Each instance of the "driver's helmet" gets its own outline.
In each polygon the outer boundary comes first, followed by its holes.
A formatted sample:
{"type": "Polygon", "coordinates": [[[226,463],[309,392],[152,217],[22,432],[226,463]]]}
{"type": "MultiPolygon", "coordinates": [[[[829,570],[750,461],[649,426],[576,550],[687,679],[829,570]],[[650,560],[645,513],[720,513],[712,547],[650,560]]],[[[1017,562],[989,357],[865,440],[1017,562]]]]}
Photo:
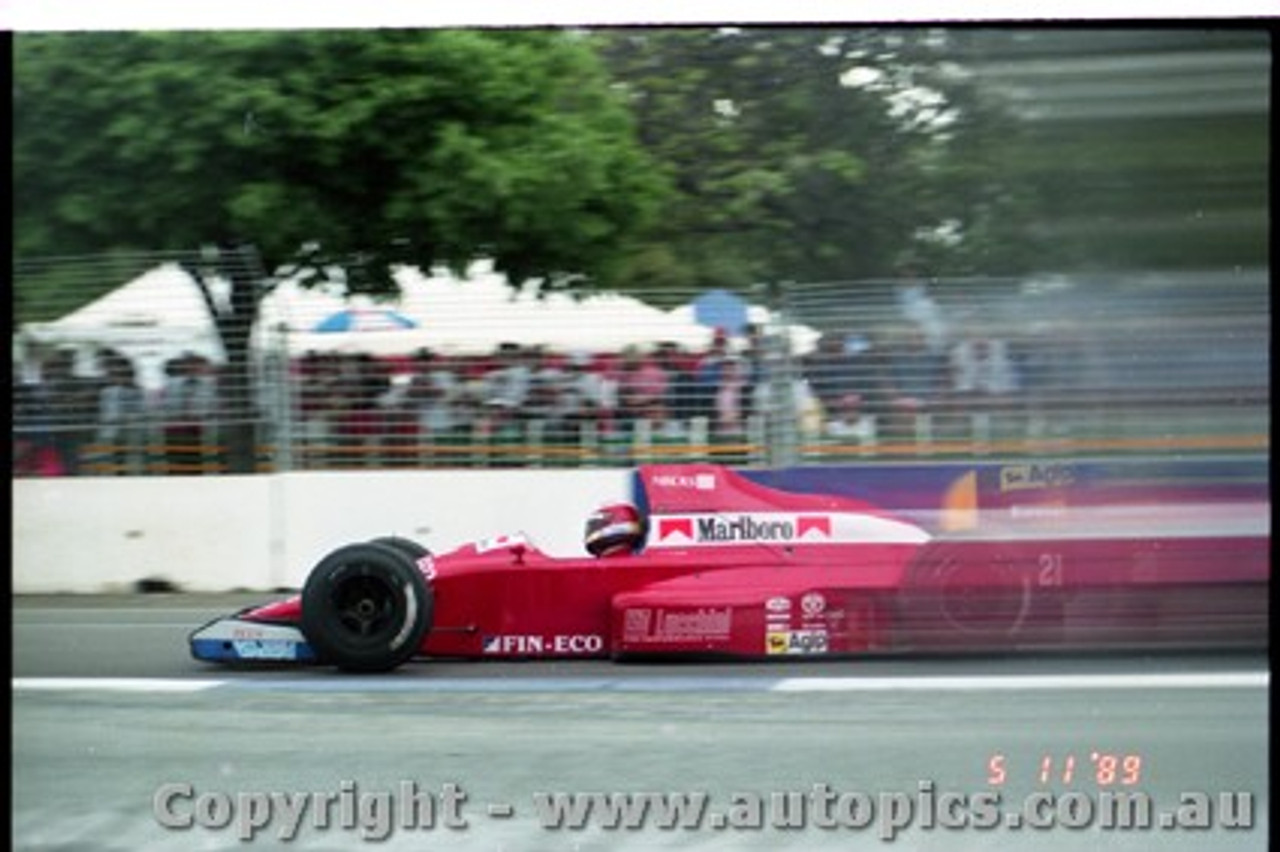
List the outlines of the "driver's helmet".
{"type": "Polygon", "coordinates": [[[585,548],[594,556],[609,556],[632,552],[638,549],[644,537],[643,521],[636,507],[628,503],[617,503],[602,506],[589,516],[585,529],[585,548]]]}

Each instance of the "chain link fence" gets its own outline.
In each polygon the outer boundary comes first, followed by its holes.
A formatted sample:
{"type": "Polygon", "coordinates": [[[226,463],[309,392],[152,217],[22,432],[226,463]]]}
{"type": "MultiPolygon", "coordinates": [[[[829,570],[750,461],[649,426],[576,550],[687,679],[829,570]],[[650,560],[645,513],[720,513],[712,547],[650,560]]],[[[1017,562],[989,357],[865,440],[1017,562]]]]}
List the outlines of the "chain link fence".
{"type": "Polygon", "coordinates": [[[1269,451],[1269,290],[1266,270],[1017,279],[886,280],[780,284],[744,290],[565,297],[512,288],[481,264],[465,280],[400,269],[400,299],[388,302],[343,297],[340,282],[307,288],[285,275],[269,281],[252,251],[242,250],[15,262],[14,475],[184,475],[304,470],[458,467],[591,467],[710,460],[737,465],[778,465],[1001,456],[1263,452],[1269,451]]]}

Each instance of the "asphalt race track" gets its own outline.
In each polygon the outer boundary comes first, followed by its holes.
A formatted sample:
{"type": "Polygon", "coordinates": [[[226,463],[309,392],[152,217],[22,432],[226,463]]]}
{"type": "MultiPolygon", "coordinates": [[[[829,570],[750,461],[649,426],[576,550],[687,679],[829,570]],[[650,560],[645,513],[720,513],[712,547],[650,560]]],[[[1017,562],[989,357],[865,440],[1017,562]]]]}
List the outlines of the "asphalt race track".
{"type": "Polygon", "coordinates": [[[1268,662],[1265,652],[1074,654],[990,657],[909,657],[806,663],[421,663],[384,676],[342,676],[324,668],[228,670],[190,660],[184,638],[193,627],[263,596],[153,596],[111,598],[18,598],[13,610],[13,846],[21,850],[141,850],[338,849],[527,851],[703,849],[795,850],[914,849],[1262,850],[1268,848],[1268,662]]]}

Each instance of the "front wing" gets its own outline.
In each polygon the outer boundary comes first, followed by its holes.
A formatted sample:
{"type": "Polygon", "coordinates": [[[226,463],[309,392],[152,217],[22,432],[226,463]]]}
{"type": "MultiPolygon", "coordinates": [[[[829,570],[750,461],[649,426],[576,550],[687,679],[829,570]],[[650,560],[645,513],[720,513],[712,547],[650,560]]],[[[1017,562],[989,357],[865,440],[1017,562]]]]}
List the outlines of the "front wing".
{"type": "Polygon", "coordinates": [[[248,608],[232,616],[216,619],[195,630],[189,637],[191,653],[196,659],[213,662],[230,663],[316,663],[317,656],[297,625],[280,623],[267,623],[242,617],[254,608],[248,608]]]}

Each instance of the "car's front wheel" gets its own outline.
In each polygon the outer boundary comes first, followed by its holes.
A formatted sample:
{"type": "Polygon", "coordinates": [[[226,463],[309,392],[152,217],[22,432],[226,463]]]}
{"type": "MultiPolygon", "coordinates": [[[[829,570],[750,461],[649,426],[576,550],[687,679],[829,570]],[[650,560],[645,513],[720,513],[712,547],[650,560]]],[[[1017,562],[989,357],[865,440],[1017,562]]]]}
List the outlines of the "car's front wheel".
{"type": "Polygon", "coordinates": [[[372,539],[370,543],[388,546],[410,557],[415,563],[424,557],[430,555],[429,549],[411,539],[398,536],[386,536],[372,539]]]}
{"type": "Polygon", "coordinates": [[[407,553],[382,543],[363,543],[344,546],[326,556],[310,573],[302,591],[302,630],[320,660],[354,672],[379,672],[392,670],[416,654],[432,623],[433,598],[428,582],[407,553]]]}

